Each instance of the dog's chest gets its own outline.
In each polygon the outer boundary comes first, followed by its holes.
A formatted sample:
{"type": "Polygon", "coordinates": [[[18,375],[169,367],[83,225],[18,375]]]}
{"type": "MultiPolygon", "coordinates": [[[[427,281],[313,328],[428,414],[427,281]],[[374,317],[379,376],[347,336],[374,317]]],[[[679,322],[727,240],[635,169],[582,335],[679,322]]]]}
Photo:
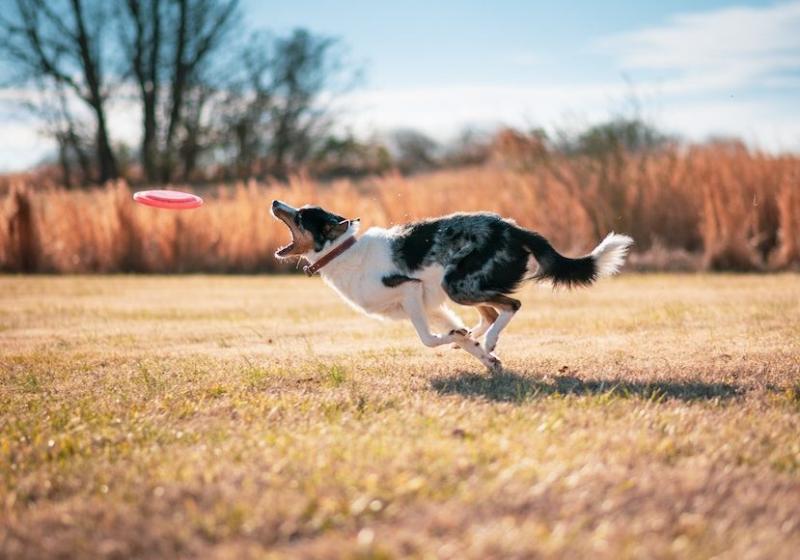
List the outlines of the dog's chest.
{"type": "Polygon", "coordinates": [[[400,292],[395,289],[388,288],[382,285],[380,277],[373,274],[361,274],[363,275],[344,277],[326,276],[325,280],[345,301],[358,310],[370,314],[390,317],[394,317],[400,302],[400,292]]]}
{"type": "Polygon", "coordinates": [[[343,259],[332,262],[322,273],[325,282],[335,290],[344,299],[359,310],[372,314],[385,315],[394,315],[386,312],[397,306],[401,294],[398,290],[386,287],[382,282],[382,278],[394,270],[388,243],[382,238],[373,239],[368,235],[359,242],[352,254],[345,254],[343,259]]]}

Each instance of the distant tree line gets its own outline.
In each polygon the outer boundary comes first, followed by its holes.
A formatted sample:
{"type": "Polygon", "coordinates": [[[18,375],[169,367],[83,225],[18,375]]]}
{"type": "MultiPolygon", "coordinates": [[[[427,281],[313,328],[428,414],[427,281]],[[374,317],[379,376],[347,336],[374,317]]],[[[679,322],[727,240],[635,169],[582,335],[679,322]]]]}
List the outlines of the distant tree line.
{"type": "Polygon", "coordinates": [[[467,129],[445,145],[414,129],[400,129],[364,140],[342,131],[334,98],[359,83],[360,70],[347,61],[343,45],[337,39],[298,29],[284,36],[246,29],[238,0],[5,0],[0,15],[0,61],[6,67],[0,87],[13,87],[25,94],[24,108],[38,118],[44,133],[55,141],[59,181],[68,187],[104,182],[122,177],[138,182],[153,183],[279,178],[302,172],[317,178],[379,174],[394,170],[407,175],[447,167],[478,165],[495,158],[520,169],[546,163],[550,154],[608,160],[626,152],[655,149],[671,140],[637,116],[616,118],[577,133],[548,135],[540,129],[525,131],[507,129],[490,133],[467,129]],[[123,107],[133,112],[124,118],[137,123],[141,141],[135,148],[113,141],[108,118],[123,107]]]}
{"type": "Polygon", "coordinates": [[[337,116],[324,99],[353,85],[359,72],[346,64],[339,40],[298,29],[286,36],[274,36],[264,32],[247,33],[238,0],[6,0],[0,15],[0,55],[8,71],[2,84],[26,92],[25,107],[40,119],[44,131],[58,144],[58,159],[66,185],[106,181],[134,173],[147,182],[187,181],[210,170],[223,177],[283,176],[310,162],[323,163],[363,148],[348,138],[337,138],[330,132],[337,116]],[[110,106],[122,104],[137,107],[142,139],[135,152],[112,141],[109,128],[110,106]]]}

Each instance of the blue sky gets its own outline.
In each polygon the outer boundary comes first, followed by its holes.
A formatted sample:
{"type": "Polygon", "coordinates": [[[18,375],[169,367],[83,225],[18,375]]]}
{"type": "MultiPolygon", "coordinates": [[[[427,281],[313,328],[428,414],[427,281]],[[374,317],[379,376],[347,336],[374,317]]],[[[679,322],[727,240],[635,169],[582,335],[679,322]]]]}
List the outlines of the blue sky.
{"type": "MultiPolygon", "coordinates": [[[[635,93],[645,116],[663,128],[695,141],[714,135],[736,135],[768,151],[800,150],[800,0],[780,2],[673,1],[665,2],[541,2],[510,0],[492,2],[411,0],[403,2],[294,0],[282,2],[242,0],[248,26],[284,33],[298,26],[342,38],[351,59],[364,67],[364,78],[358,88],[338,100],[346,127],[363,136],[397,127],[415,127],[443,141],[467,125],[490,127],[501,125],[576,128],[628,110],[631,93],[635,93]]],[[[48,147],[29,124],[7,118],[0,120],[0,169],[14,169],[33,163],[48,147]]],[[[120,105],[112,113],[112,128],[118,138],[135,142],[138,118],[131,118],[131,108],[120,105]]]]}
{"type": "Polygon", "coordinates": [[[615,2],[572,1],[567,3],[512,0],[494,2],[458,1],[410,1],[402,2],[294,0],[290,2],[268,2],[248,0],[244,3],[251,27],[267,27],[283,33],[300,24],[321,33],[343,37],[358,60],[366,61],[370,86],[385,88],[400,88],[418,86],[447,86],[457,83],[492,85],[503,84],[536,84],[550,81],[606,79],[616,71],[613,58],[592,47],[596,39],[649,26],[663,25],[675,14],[723,8],[732,3],[723,1],[615,2]]]}
{"type": "Polygon", "coordinates": [[[308,0],[275,3],[247,0],[250,25],[269,27],[280,33],[299,25],[344,39],[354,60],[364,63],[366,78],[362,88],[346,99],[354,129],[359,132],[411,125],[443,139],[466,124],[562,127],[578,127],[630,109],[631,93],[639,100],[643,114],[665,128],[697,141],[712,135],[738,135],[757,146],[774,151],[800,149],[800,63],[800,2],[727,2],[723,1],[617,2],[446,1],[368,2],[327,2],[308,0]]]}

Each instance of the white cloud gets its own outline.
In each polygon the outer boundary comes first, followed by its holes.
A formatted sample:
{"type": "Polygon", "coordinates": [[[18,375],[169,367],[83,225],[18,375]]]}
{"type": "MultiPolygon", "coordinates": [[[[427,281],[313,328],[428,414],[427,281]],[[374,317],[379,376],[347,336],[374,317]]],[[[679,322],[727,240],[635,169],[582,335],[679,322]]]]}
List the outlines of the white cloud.
{"type": "Polygon", "coordinates": [[[122,142],[135,149],[140,141],[142,132],[142,121],[141,112],[138,103],[128,98],[117,99],[117,100],[109,105],[108,112],[109,129],[114,142],[122,142]]]}
{"type": "MultiPolygon", "coordinates": [[[[20,171],[31,167],[46,157],[55,154],[56,148],[55,142],[40,132],[39,125],[35,117],[24,108],[23,102],[39,102],[40,94],[34,89],[10,88],[0,91],[0,172],[20,171]]],[[[125,143],[133,147],[137,146],[141,136],[141,120],[138,105],[132,100],[130,95],[120,95],[107,106],[107,117],[112,141],[125,143]]],[[[83,102],[70,93],[68,100],[73,115],[79,120],[92,124],[93,118],[83,102]]]]}
{"type": "Polygon", "coordinates": [[[537,52],[523,51],[520,51],[509,54],[508,58],[509,63],[522,67],[526,67],[537,66],[549,60],[549,57],[547,57],[541,53],[537,52]]]}
{"type": "MultiPolygon", "coordinates": [[[[633,90],[645,103],[645,110],[650,113],[653,105],[657,107],[656,121],[665,128],[694,140],[702,140],[711,135],[739,135],[755,146],[774,151],[800,149],[800,120],[784,96],[775,95],[777,89],[800,88],[800,0],[761,8],[737,7],[674,16],[663,25],[631,31],[596,41],[595,46],[613,57],[619,70],[633,77],[633,90]]],[[[568,116],[584,123],[603,119],[624,101],[632,90],[615,76],[604,83],[566,83],[542,86],[487,86],[455,85],[448,87],[363,91],[347,98],[357,130],[415,127],[441,139],[451,135],[465,124],[492,125],[562,125],[568,116]]]]}
{"type": "MultiPolygon", "coordinates": [[[[478,87],[465,85],[442,88],[419,88],[400,90],[372,90],[354,94],[339,102],[349,108],[347,120],[359,134],[409,127],[421,130],[439,140],[449,139],[466,124],[490,127],[498,125],[559,127],[577,128],[608,118],[615,108],[620,108],[629,92],[628,86],[622,83],[527,87],[478,87]]],[[[670,95],[668,88],[655,84],[646,84],[637,88],[637,94],[645,98],[645,116],[653,120],[661,129],[684,136],[691,140],[701,141],[711,136],[739,136],[752,145],[773,152],[800,150],[800,114],[789,113],[768,100],[740,100],[729,96],[715,95],[687,101],[670,95]]]]}
{"type": "Polygon", "coordinates": [[[751,146],[774,153],[793,151],[800,149],[800,115],[787,114],[768,103],[757,101],[741,101],[728,99],[720,100],[673,103],[655,119],[658,126],[665,130],[679,133],[693,140],[703,140],[711,136],[727,136],[741,138],[751,146]]]}
{"type": "Polygon", "coordinates": [[[590,122],[607,116],[609,106],[624,95],[626,87],[623,83],[610,84],[543,86],[485,86],[457,85],[453,86],[360,91],[349,96],[339,104],[349,107],[350,120],[359,132],[397,128],[417,128],[441,140],[450,136],[466,125],[488,126],[507,125],[520,126],[553,124],[569,116],[578,117],[590,122]]]}
{"type": "Polygon", "coordinates": [[[760,86],[783,78],[785,72],[800,69],[800,2],[795,1],[766,7],[737,7],[697,13],[676,15],[665,25],[623,33],[596,42],[600,49],[617,55],[621,68],[663,71],[673,74],[671,82],[677,85],[673,91],[688,90],[707,91],[711,89],[760,86]]]}
{"type": "Polygon", "coordinates": [[[45,153],[53,149],[52,142],[43,138],[31,124],[22,122],[5,122],[0,127],[0,172],[17,171],[29,168],[37,163],[45,153]]]}

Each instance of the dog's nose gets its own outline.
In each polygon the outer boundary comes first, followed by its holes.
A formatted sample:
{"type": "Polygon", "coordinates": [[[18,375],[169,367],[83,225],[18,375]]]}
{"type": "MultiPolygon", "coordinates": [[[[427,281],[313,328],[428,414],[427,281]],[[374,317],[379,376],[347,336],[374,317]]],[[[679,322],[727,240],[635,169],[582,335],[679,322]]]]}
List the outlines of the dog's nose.
{"type": "Polygon", "coordinates": [[[272,208],[276,208],[281,204],[280,201],[276,200],[273,200],[272,204],[272,208]]]}

